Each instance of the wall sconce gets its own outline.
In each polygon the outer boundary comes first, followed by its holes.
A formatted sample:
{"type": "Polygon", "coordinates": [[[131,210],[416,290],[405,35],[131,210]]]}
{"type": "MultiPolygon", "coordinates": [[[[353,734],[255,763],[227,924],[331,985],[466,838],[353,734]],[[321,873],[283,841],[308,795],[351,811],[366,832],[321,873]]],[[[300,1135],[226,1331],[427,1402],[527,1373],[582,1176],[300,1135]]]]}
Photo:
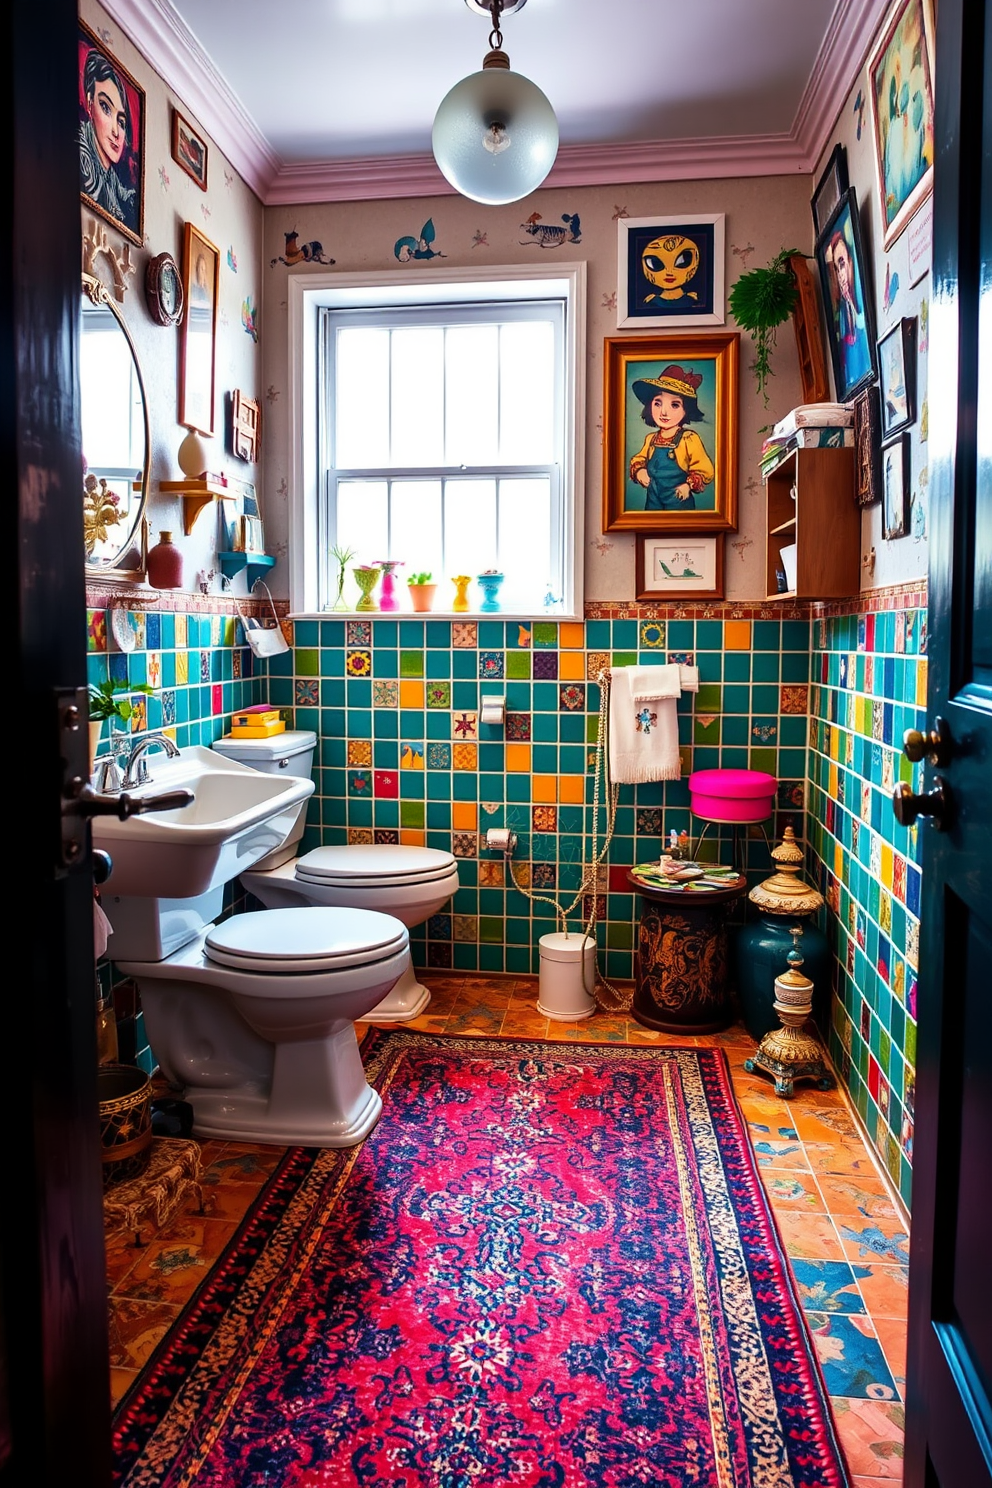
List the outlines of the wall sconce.
{"type": "MultiPolygon", "coordinates": [[[[460,81],[448,92],[438,108],[433,124],[432,147],[439,170],[461,195],[486,204],[504,204],[520,200],[542,184],[555,161],[559,139],[557,119],[548,98],[531,80],[511,71],[499,25],[501,13],[520,10],[527,0],[492,0],[485,8],[493,18],[488,51],[481,69],[460,81]]],[[[466,0],[471,9],[484,13],[480,0],[466,0]]]]}

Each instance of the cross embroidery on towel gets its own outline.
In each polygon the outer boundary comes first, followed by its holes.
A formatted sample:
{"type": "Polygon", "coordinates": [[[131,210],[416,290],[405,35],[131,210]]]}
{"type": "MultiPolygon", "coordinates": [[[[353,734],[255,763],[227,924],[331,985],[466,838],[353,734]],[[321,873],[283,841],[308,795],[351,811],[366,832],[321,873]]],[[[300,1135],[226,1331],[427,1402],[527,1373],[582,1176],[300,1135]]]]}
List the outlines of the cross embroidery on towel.
{"type": "Polygon", "coordinates": [[[651,733],[651,728],[657,724],[657,713],[649,710],[643,707],[639,712],[635,714],[636,730],[647,734],[651,733]]]}

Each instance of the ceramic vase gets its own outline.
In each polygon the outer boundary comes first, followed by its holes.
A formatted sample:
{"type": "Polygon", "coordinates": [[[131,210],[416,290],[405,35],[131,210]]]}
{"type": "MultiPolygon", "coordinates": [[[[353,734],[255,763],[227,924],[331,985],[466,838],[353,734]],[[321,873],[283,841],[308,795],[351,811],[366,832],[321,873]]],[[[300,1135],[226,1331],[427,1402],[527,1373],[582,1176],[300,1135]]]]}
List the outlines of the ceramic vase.
{"type": "Polygon", "coordinates": [[[736,935],[736,980],[743,1018],[748,1033],[757,1041],[780,1025],[773,1005],[775,1000],[774,980],[788,969],[788,952],[794,948],[790,928],[797,923],[803,926],[802,948],[805,971],[814,984],[814,1017],[819,1025],[829,1011],[831,960],[828,940],[810,915],[760,913],[758,917],[739,928],[736,935]]]}
{"type": "Polygon", "coordinates": [[[437,587],[433,582],[429,584],[408,585],[412,608],[416,612],[428,612],[432,610],[437,587]]]}
{"type": "Polygon", "coordinates": [[[177,589],[182,587],[183,567],[182,554],[172,541],[172,534],[168,531],[161,531],[159,542],[148,551],[146,565],[148,583],[155,589],[177,589]]]}
{"type": "Polygon", "coordinates": [[[344,589],[346,570],[344,565],[340,565],[338,569],[336,581],[336,593],[334,601],[331,609],[335,611],[346,611],[350,610],[350,606],[344,597],[344,589]]]}
{"type": "Polygon", "coordinates": [[[372,596],[372,591],[378,582],[380,574],[379,568],[360,567],[351,570],[361,592],[360,598],[355,607],[356,612],[362,612],[377,611],[377,606],[372,596]]]}
{"type": "Polygon", "coordinates": [[[502,574],[487,574],[478,575],[477,581],[482,590],[483,598],[479,606],[479,612],[491,613],[500,611],[499,597],[499,590],[504,578],[502,574]]]}
{"type": "Polygon", "coordinates": [[[379,609],[384,612],[390,612],[399,610],[400,606],[397,596],[396,588],[395,571],[400,565],[399,561],[388,561],[380,564],[382,575],[382,585],[379,600],[379,609]]]}
{"type": "Polygon", "coordinates": [[[471,576],[459,575],[452,580],[455,586],[455,596],[452,606],[453,613],[466,613],[470,608],[468,596],[468,587],[471,581],[471,576]]]}

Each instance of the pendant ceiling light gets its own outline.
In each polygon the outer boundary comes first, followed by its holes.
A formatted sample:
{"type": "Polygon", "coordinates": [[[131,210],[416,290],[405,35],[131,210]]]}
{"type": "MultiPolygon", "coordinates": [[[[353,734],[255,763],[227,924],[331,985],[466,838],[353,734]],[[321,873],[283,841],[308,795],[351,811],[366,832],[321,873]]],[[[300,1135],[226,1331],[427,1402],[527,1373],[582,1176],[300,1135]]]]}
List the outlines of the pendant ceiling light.
{"type": "Polygon", "coordinates": [[[480,69],[452,87],[438,108],[433,125],[432,144],[435,161],[449,183],[463,196],[487,204],[503,204],[520,200],[543,183],[555,160],[559,140],[558,125],[552,106],[542,91],[530,80],[510,70],[509,58],[503,50],[499,24],[501,13],[521,9],[526,0],[493,0],[483,8],[480,0],[466,0],[472,10],[491,15],[490,49],[480,69]]]}

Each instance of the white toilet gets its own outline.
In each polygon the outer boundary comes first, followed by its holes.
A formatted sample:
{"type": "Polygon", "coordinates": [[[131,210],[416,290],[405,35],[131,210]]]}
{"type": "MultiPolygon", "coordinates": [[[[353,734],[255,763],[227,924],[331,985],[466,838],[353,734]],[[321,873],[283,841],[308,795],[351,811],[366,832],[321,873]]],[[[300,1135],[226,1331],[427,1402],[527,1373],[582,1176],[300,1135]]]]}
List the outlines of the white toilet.
{"type": "MultiPolygon", "coordinates": [[[[303,831],[303,822],[282,848],[239,875],[243,886],[270,909],[304,905],[374,910],[394,916],[410,929],[438,913],[459,888],[457,861],[448,851],[391,844],[358,844],[318,848],[300,857],[293,857],[293,848],[303,831]]],[[[317,738],[311,731],[294,731],[263,740],[218,740],[212,747],[225,757],[268,773],[288,771],[309,777],[317,738]]],[[[416,1018],[430,1002],[430,991],[418,981],[411,962],[387,996],[364,1017],[368,1023],[403,1022],[416,1018]]]]}
{"type": "Polygon", "coordinates": [[[366,1082],[354,1028],[409,968],[408,930],[394,916],[361,909],[299,907],[240,914],[200,930],[190,942],[160,961],[135,960],[117,964],[138,983],[150,1046],[169,1082],[183,1089],[194,1110],[194,1132],[201,1137],[345,1148],[359,1142],[373,1127],[381,1111],[381,1098],[366,1082]]]}

